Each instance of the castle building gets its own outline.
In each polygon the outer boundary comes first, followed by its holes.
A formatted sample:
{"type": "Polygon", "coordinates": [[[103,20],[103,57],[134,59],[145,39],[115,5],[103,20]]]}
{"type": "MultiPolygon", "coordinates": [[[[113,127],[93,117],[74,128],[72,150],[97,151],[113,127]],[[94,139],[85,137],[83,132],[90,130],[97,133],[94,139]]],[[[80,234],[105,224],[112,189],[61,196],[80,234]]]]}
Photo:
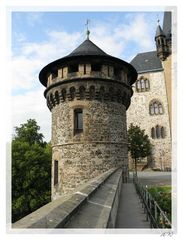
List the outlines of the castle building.
{"type": "Polygon", "coordinates": [[[128,169],[127,128],[126,119],[126,111],[130,104],[133,92],[131,85],[137,80],[137,73],[132,65],[122,60],[109,55],[102,50],[89,40],[89,33],[87,30],[87,39],[78,47],[67,56],[50,63],[42,69],[39,75],[40,82],[46,87],[44,94],[49,108],[52,114],[52,199],[55,199],[61,195],[69,193],[78,186],[106,171],[112,168],[118,167],[122,167],[127,177],[128,169]]]}
{"type": "Polygon", "coordinates": [[[171,12],[165,12],[164,14],[163,29],[159,24],[159,20],[157,26],[155,38],[156,47],[156,51],[146,52],[137,54],[130,63],[134,66],[138,73],[138,80],[132,85],[134,94],[131,100],[131,105],[127,112],[127,122],[129,127],[131,123],[140,126],[141,129],[144,129],[146,134],[148,135],[153,146],[151,156],[148,160],[148,165],[150,167],[162,170],[171,170],[171,116],[172,112],[171,101],[171,88],[172,84],[171,63],[172,54],[171,47],[172,42],[171,29],[171,12]]]}

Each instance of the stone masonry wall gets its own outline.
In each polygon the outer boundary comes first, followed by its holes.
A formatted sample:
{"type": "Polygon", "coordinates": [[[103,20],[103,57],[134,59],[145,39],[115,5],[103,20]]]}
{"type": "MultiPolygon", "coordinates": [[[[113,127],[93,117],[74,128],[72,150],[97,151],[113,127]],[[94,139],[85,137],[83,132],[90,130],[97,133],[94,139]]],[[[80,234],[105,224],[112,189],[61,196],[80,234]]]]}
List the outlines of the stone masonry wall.
{"type": "Polygon", "coordinates": [[[137,75],[139,79],[142,75],[149,80],[150,84],[150,90],[142,92],[137,92],[134,86],[134,94],[131,100],[131,104],[127,112],[127,122],[128,128],[131,122],[132,123],[141,127],[141,129],[145,129],[145,132],[149,137],[153,146],[153,150],[152,155],[154,168],[158,168],[164,170],[167,168],[171,168],[171,136],[169,119],[168,104],[165,84],[164,71],[159,72],[153,72],[141,74],[137,75]],[[152,100],[158,100],[162,103],[163,109],[163,114],[159,115],[149,115],[149,105],[152,100]],[[165,127],[165,138],[155,139],[151,139],[151,128],[157,125],[165,127]]]}
{"type": "MultiPolygon", "coordinates": [[[[120,103],[114,102],[105,102],[94,100],[76,100],[72,101],[66,101],[55,106],[52,110],[52,144],[53,150],[52,165],[55,159],[59,162],[59,175],[58,184],[54,187],[52,178],[52,199],[57,198],[59,195],[67,193],[71,191],[80,184],[85,182],[114,167],[123,165],[127,166],[127,143],[126,120],[126,107],[120,103]],[[74,136],[74,108],[83,108],[83,133],[75,134],[74,136]]],[[[54,167],[52,166],[52,171],[54,171],[54,167]]]]}

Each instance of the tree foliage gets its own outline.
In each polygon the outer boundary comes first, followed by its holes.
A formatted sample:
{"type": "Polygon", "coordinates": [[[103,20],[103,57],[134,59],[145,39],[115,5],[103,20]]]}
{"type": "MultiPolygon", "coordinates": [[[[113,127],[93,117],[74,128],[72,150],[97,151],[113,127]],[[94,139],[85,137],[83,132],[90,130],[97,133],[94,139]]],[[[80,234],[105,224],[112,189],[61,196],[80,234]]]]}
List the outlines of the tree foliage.
{"type": "MultiPolygon", "coordinates": [[[[135,169],[136,167],[137,161],[138,159],[146,157],[150,155],[151,153],[152,146],[149,139],[148,135],[145,134],[145,130],[141,130],[139,126],[135,126],[132,124],[131,124],[128,130],[128,149],[130,152],[131,156],[135,161],[135,169]]],[[[137,169],[136,170],[137,172],[137,169]]]]}
{"type": "Polygon", "coordinates": [[[12,221],[14,222],[33,211],[50,201],[51,174],[51,148],[50,144],[43,141],[43,135],[37,131],[41,130],[34,119],[29,119],[26,124],[21,124],[21,126],[14,129],[16,133],[12,141],[12,221]]]}

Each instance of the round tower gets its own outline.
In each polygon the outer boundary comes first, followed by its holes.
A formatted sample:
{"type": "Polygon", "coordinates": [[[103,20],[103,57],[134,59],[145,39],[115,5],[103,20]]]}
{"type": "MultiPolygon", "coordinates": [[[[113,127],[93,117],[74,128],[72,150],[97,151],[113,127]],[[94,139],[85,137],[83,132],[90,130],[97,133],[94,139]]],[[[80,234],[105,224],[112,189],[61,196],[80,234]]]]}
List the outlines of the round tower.
{"type": "Polygon", "coordinates": [[[137,77],[137,72],[131,65],[124,61],[107,54],[87,38],[82,44],[67,56],[50,63],[42,69],[39,75],[40,82],[47,88],[44,93],[48,107],[52,113],[52,200],[71,191],[79,185],[114,167],[122,167],[128,172],[127,136],[126,117],[126,111],[130,104],[130,100],[133,93],[131,86],[135,81],[137,77]]]}

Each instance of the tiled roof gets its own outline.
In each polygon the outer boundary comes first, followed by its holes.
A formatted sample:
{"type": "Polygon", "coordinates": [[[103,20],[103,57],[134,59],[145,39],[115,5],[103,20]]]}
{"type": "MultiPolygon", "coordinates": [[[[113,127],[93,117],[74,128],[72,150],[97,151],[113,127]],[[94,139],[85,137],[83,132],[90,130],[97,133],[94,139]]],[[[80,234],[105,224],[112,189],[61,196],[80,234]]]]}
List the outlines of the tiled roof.
{"type": "Polygon", "coordinates": [[[143,72],[155,71],[159,71],[163,70],[162,65],[160,60],[157,56],[157,55],[156,51],[152,51],[150,52],[140,53],[135,56],[130,63],[131,63],[133,67],[137,70],[138,73],[143,72]]]}

